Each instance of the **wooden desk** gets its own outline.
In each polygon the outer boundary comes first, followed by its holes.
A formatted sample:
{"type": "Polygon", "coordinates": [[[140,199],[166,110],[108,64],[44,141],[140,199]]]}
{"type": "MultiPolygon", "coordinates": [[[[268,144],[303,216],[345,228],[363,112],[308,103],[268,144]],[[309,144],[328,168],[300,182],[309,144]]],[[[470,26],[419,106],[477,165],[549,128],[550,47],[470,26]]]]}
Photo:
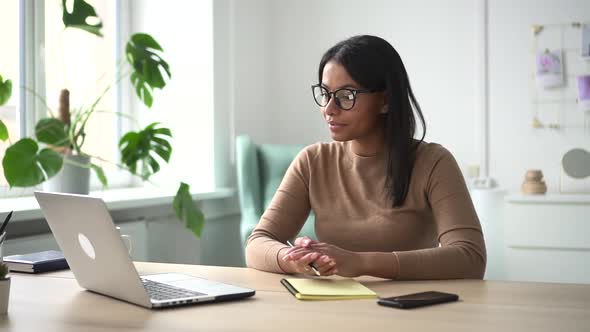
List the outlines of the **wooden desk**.
{"type": "Polygon", "coordinates": [[[217,331],[229,330],[248,331],[442,331],[590,331],[590,285],[527,283],[467,280],[411,282],[399,282],[368,278],[358,279],[382,296],[390,296],[428,290],[436,290],[458,293],[462,301],[412,310],[401,310],[378,306],[374,300],[359,300],[310,302],[298,301],[278,283],[283,276],[248,269],[219,267],[146,263],[136,263],[141,274],[175,271],[257,289],[255,297],[240,301],[188,306],[162,310],[151,310],[82,290],[69,271],[37,275],[12,274],[11,296],[8,315],[0,319],[0,331],[135,331],[139,330],[154,331],[190,330],[217,331]]]}

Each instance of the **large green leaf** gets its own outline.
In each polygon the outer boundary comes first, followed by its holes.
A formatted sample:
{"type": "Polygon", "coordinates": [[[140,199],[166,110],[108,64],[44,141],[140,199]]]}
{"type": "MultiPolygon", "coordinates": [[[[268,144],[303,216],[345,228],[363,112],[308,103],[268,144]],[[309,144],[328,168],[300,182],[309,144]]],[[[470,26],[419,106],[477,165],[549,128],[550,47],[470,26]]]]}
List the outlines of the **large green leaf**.
{"type": "Polygon", "coordinates": [[[99,180],[103,186],[103,187],[107,187],[108,185],[108,181],[105,174],[103,168],[93,163],[91,163],[90,166],[95,172],[99,180]]]}
{"type": "Polygon", "coordinates": [[[130,75],[131,83],[135,87],[136,93],[139,99],[144,102],[147,107],[151,107],[153,105],[153,101],[152,90],[148,83],[144,80],[135,72],[130,75]]]}
{"type": "Polygon", "coordinates": [[[18,141],[7,149],[3,160],[4,174],[8,184],[12,187],[27,187],[34,186],[41,183],[59,172],[63,164],[63,156],[49,149],[43,149],[40,151],[37,143],[33,140],[29,138],[25,138],[18,141]]]}
{"type": "Polygon", "coordinates": [[[10,98],[11,97],[12,89],[12,81],[8,79],[4,82],[1,75],[0,76],[0,106],[4,105],[10,98]]]}
{"type": "Polygon", "coordinates": [[[103,36],[100,30],[103,26],[102,22],[96,13],[94,7],[83,0],[73,0],[72,13],[68,12],[67,7],[67,0],[62,0],[62,8],[63,12],[62,17],[63,22],[66,28],[70,27],[74,28],[78,28],[103,38],[103,36]],[[93,24],[89,23],[89,19],[97,22],[93,24]]]}
{"type": "Polygon", "coordinates": [[[9,136],[8,134],[8,130],[6,126],[2,120],[0,120],[0,140],[4,142],[4,141],[8,140],[9,136]]]}
{"type": "Polygon", "coordinates": [[[69,139],[68,135],[66,131],[65,124],[57,118],[45,118],[38,121],[35,127],[35,134],[37,138],[40,142],[56,146],[69,146],[69,139]]]}
{"type": "Polygon", "coordinates": [[[186,227],[192,231],[197,237],[201,236],[202,231],[204,224],[204,214],[196,206],[192,199],[190,192],[190,186],[182,182],[173,201],[173,207],[178,219],[186,221],[186,227]]]}
{"type": "Polygon", "coordinates": [[[168,140],[172,136],[169,128],[161,128],[155,127],[160,123],[152,123],[143,130],[139,132],[129,132],[123,136],[119,142],[119,146],[122,154],[122,161],[129,169],[132,173],[141,176],[142,180],[147,180],[150,176],[158,172],[160,168],[156,156],[166,162],[169,162],[172,150],[172,147],[168,140]]]}
{"type": "Polygon", "coordinates": [[[137,96],[146,106],[151,107],[153,102],[152,94],[154,89],[163,89],[166,84],[162,71],[164,71],[170,80],[171,76],[170,69],[168,63],[157,54],[156,51],[163,52],[162,48],[153,37],[148,34],[140,33],[135,33],[126,45],[126,57],[133,69],[130,79],[132,84],[135,88],[137,96]]]}

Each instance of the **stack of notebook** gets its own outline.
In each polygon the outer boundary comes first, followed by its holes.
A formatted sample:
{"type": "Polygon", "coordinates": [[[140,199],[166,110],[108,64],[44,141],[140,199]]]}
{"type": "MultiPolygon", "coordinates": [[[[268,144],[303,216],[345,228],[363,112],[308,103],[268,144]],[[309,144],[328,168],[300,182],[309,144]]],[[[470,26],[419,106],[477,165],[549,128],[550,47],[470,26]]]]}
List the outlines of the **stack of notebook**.
{"type": "Polygon", "coordinates": [[[31,273],[37,273],[65,269],[69,267],[65,258],[61,251],[52,250],[46,251],[20,255],[5,256],[3,260],[11,271],[31,273]]]}

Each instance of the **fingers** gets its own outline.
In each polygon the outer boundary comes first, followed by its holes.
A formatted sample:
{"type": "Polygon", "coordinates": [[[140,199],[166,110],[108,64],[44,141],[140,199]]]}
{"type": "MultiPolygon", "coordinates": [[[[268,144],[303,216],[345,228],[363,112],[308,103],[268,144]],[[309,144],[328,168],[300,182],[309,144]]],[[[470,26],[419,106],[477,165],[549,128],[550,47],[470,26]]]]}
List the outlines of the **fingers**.
{"type": "Polygon", "coordinates": [[[290,259],[295,260],[299,259],[305,255],[314,251],[312,251],[306,248],[302,248],[296,247],[294,248],[289,248],[285,253],[285,257],[289,257],[290,259]]]}
{"type": "Polygon", "coordinates": [[[314,272],[308,264],[312,264],[320,274],[322,276],[339,275],[341,268],[344,275],[349,274],[346,262],[350,259],[351,252],[327,243],[315,241],[307,237],[300,237],[295,240],[296,247],[287,249],[283,258],[286,261],[290,261],[296,272],[313,276],[314,272]],[[340,263],[336,262],[337,257],[340,263]]]}
{"type": "Polygon", "coordinates": [[[321,256],[321,254],[316,252],[312,252],[307,254],[306,254],[297,260],[298,264],[301,264],[306,266],[313,263],[315,260],[321,256]]]}
{"type": "Polygon", "coordinates": [[[284,261],[292,263],[297,273],[301,273],[311,275],[316,274],[310,266],[310,264],[314,266],[322,276],[325,276],[333,274],[332,270],[333,270],[336,264],[334,260],[330,257],[317,252],[311,251],[305,248],[292,248],[287,251],[283,257],[284,261]]]}
{"type": "Polygon", "coordinates": [[[289,248],[286,254],[296,251],[298,249],[303,249],[301,248],[307,249],[320,245],[325,246],[326,244],[316,241],[313,240],[307,237],[299,237],[293,242],[295,242],[294,247],[289,248]]]}
{"type": "Polygon", "coordinates": [[[284,253],[283,260],[291,263],[295,271],[298,273],[309,275],[315,275],[315,273],[310,266],[311,263],[322,276],[329,276],[337,273],[338,271],[335,260],[332,258],[333,248],[328,244],[312,240],[308,237],[299,237],[294,240],[295,247],[289,248],[284,253]]]}
{"type": "Polygon", "coordinates": [[[334,268],[336,264],[334,260],[328,256],[324,255],[320,255],[313,263],[313,264],[323,277],[324,276],[333,274],[328,272],[334,268]]]}
{"type": "Polygon", "coordinates": [[[300,248],[295,249],[297,250],[287,251],[283,257],[284,261],[296,261],[303,264],[303,263],[310,264],[315,262],[323,254],[313,251],[308,250],[310,249],[300,248]]]}
{"type": "Polygon", "coordinates": [[[295,239],[295,246],[300,247],[308,247],[313,244],[318,242],[313,240],[306,236],[304,237],[299,237],[295,239]]]}
{"type": "Polygon", "coordinates": [[[314,275],[315,273],[310,266],[320,255],[319,253],[312,252],[308,252],[310,253],[305,254],[292,262],[296,265],[296,270],[300,273],[311,275],[314,275]]]}
{"type": "MultiPolygon", "coordinates": [[[[324,255],[318,254],[319,257],[314,260],[308,264],[303,265],[302,267],[304,270],[304,274],[315,276],[329,276],[334,274],[336,262],[329,257],[324,255]]],[[[308,257],[304,256],[304,262],[308,257]]],[[[313,257],[317,257],[314,254],[313,257]]]]}

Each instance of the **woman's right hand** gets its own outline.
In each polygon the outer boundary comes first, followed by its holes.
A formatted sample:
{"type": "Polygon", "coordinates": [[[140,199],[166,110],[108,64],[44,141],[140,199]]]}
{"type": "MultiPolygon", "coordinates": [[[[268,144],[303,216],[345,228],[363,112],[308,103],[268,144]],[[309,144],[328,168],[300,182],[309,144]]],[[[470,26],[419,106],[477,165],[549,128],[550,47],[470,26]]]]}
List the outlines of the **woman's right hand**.
{"type": "Polygon", "coordinates": [[[283,270],[293,273],[298,273],[312,276],[316,275],[309,265],[312,264],[319,271],[321,276],[328,276],[337,273],[334,260],[328,256],[314,251],[308,248],[314,241],[306,237],[302,238],[297,238],[295,241],[295,247],[291,248],[286,248],[280,251],[279,258],[282,262],[280,263],[283,270]]]}

